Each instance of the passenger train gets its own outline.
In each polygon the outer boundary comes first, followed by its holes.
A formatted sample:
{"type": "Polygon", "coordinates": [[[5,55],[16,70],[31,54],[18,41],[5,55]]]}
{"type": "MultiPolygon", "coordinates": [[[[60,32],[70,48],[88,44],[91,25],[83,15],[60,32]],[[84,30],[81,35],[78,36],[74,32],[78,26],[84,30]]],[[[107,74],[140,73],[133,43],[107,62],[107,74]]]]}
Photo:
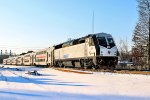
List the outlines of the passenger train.
{"type": "Polygon", "coordinates": [[[30,65],[41,66],[49,66],[62,67],[69,66],[74,67],[93,68],[95,69],[100,68],[114,68],[116,65],[118,61],[118,51],[113,38],[110,34],[104,33],[97,33],[95,34],[90,34],[86,36],[76,39],[72,40],[62,43],[58,44],[48,48],[34,52],[25,54],[26,55],[20,55],[15,57],[11,57],[3,60],[3,64],[21,65],[25,65],[30,66],[30,65]]]}

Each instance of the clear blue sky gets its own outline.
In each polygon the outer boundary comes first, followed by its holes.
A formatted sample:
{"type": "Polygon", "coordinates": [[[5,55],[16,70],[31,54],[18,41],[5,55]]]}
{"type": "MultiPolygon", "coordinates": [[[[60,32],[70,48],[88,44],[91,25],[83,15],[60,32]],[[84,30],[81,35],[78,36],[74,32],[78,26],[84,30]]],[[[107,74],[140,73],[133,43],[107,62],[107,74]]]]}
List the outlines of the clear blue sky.
{"type": "Polygon", "coordinates": [[[117,44],[121,38],[125,40],[127,36],[128,43],[131,44],[132,34],[137,21],[138,14],[137,13],[137,4],[136,0],[0,0],[0,49],[5,50],[5,49],[10,50],[11,48],[13,52],[21,53],[28,50],[45,48],[50,46],[53,44],[57,44],[65,41],[69,38],[76,38],[87,35],[92,33],[92,14],[94,9],[95,15],[95,33],[102,32],[111,33],[114,37],[117,44]]]}

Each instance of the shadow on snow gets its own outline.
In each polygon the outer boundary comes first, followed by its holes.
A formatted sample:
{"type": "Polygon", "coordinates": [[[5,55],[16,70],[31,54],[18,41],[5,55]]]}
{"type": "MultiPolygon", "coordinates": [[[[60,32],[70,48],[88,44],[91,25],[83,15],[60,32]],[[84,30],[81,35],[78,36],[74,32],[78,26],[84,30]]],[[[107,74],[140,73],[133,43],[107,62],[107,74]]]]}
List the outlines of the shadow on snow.
{"type": "Polygon", "coordinates": [[[23,92],[5,91],[4,90],[2,91],[1,89],[0,93],[1,99],[7,100],[11,98],[13,98],[13,100],[17,99],[18,98],[22,98],[22,100],[31,99],[42,100],[40,99],[48,100],[52,99],[53,100],[71,100],[69,99],[74,100],[150,100],[150,97],[144,97],[132,96],[116,95],[90,95],[70,93],[58,92],[48,92],[34,91],[30,92],[26,91],[27,92],[23,92]]]}
{"type": "Polygon", "coordinates": [[[2,93],[5,94],[10,94],[15,95],[28,96],[36,96],[45,97],[45,96],[37,94],[25,93],[18,92],[14,92],[8,91],[10,92],[4,91],[0,91],[1,95],[2,93]]]}
{"type": "Polygon", "coordinates": [[[71,82],[65,82],[53,79],[41,78],[30,78],[19,76],[10,76],[12,77],[8,76],[1,76],[1,80],[0,81],[12,82],[23,83],[31,83],[36,84],[49,85],[53,85],[68,86],[87,86],[89,85],[85,85],[71,82]]]}
{"type": "MultiPolygon", "coordinates": [[[[49,85],[53,85],[68,86],[87,86],[89,85],[85,85],[71,82],[65,82],[53,79],[39,78],[31,78],[20,76],[11,76],[13,77],[7,76],[1,76],[0,81],[14,82],[23,83],[31,83],[38,84],[49,85]]],[[[17,71],[25,71],[25,69],[21,68],[17,69],[19,68],[14,68],[6,67],[1,69],[3,69],[4,72],[4,70],[17,71]]],[[[57,76],[55,75],[45,74],[41,74],[41,76],[57,76]]],[[[38,69],[33,67],[33,69],[30,69],[30,71],[33,70],[38,69]]]]}

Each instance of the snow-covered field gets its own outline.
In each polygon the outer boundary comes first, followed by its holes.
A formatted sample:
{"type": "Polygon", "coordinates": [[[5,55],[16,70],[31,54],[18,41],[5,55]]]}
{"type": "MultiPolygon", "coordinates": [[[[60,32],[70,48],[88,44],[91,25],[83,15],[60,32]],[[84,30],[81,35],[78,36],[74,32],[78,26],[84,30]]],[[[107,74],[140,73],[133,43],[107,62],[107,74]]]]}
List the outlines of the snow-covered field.
{"type": "Polygon", "coordinates": [[[64,72],[60,71],[50,68],[37,68],[33,66],[32,67],[26,66],[13,66],[5,65],[5,67],[4,68],[0,68],[0,100],[150,100],[150,75],[137,75],[109,73],[99,72],[95,72],[92,74],[83,74],[68,72],[64,72]],[[38,76],[32,75],[28,74],[27,75],[28,71],[34,71],[32,70],[36,70],[42,75],[38,76]],[[16,70],[16,68],[22,69],[20,70],[16,70]]]}

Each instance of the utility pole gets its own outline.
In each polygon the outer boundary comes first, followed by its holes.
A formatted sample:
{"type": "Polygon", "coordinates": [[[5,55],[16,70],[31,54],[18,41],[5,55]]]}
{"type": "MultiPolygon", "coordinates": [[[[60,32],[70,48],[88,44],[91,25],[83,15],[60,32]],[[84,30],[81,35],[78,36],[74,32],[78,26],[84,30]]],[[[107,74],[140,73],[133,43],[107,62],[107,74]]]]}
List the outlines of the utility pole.
{"type": "Polygon", "coordinates": [[[149,16],[149,26],[148,24],[149,30],[149,35],[148,48],[148,61],[149,71],[150,69],[150,14],[149,16]]]}
{"type": "Polygon", "coordinates": [[[94,35],[94,12],[93,10],[92,22],[92,32],[94,35]]]}
{"type": "Polygon", "coordinates": [[[10,57],[12,54],[10,49],[10,51],[10,57]]]}
{"type": "Polygon", "coordinates": [[[149,27],[148,31],[149,35],[148,46],[148,61],[149,71],[150,69],[150,2],[147,0],[148,13],[148,19],[149,17],[148,22],[148,29],[149,27]]]}

